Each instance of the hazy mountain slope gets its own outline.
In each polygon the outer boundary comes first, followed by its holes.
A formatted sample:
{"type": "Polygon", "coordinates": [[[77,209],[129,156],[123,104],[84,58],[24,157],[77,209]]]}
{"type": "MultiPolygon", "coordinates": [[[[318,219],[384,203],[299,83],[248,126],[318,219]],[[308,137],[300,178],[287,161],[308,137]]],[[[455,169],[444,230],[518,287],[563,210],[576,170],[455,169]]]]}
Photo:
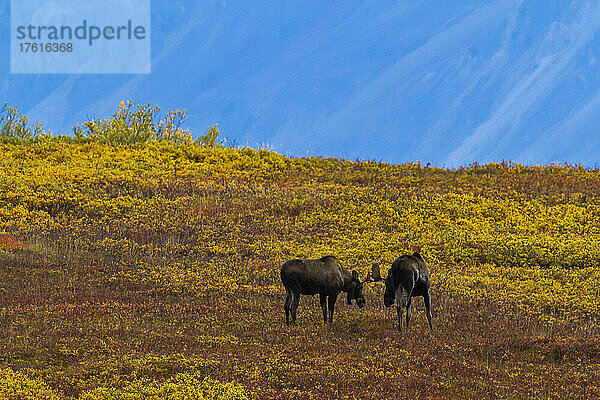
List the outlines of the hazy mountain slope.
{"type": "MultiPolygon", "coordinates": [[[[153,3],[153,73],[149,75],[30,76],[6,74],[0,85],[0,97],[28,112],[34,120],[44,121],[52,130],[68,130],[73,124],[94,116],[108,115],[121,98],[189,109],[191,128],[199,133],[210,123],[219,122],[225,135],[241,144],[269,143],[277,149],[293,155],[316,154],[379,159],[394,162],[420,160],[444,166],[503,159],[532,163],[567,161],[593,166],[600,141],[595,135],[600,114],[600,73],[598,69],[600,5],[590,1],[505,1],[443,1],[378,2],[334,1],[324,8],[321,2],[280,2],[276,8],[270,2],[235,2],[215,1],[197,6],[185,2],[153,3]]],[[[0,65],[0,73],[7,73],[8,65],[0,65]]],[[[0,45],[7,48],[7,38],[1,38],[0,45]]],[[[1,21],[6,21],[7,9],[5,5],[1,21]]]]}

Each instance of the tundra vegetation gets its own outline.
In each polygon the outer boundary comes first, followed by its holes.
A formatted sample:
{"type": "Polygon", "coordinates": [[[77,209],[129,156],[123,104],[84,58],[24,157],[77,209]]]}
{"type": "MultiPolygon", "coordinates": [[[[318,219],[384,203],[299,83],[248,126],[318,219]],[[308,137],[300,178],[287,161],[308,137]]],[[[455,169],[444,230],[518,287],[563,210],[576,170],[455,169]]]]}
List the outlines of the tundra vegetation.
{"type": "Polygon", "coordinates": [[[0,131],[0,397],[54,399],[207,398],[313,399],[330,398],[600,398],[600,170],[565,165],[525,166],[510,163],[475,165],[454,170],[425,167],[417,163],[399,165],[315,157],[289,158],[271,151],[222,147],[215,128],[196,141],[178,126],[174,113],[157,123],[147,107],[136,108],[124,102],[111,120],[91,121],[76,129],[75,137],[51,135],[5,108],[0,131]],[[318,297],[307,297],[297,325],[286,327],[283,311],[285,291],[280,279],[280,267],[286,260],[334,254],[344,266],[366,276],[373,262],[380,263],[383,277],[399,254],[412,253],[411,246],[420,246],[430,269],[434,330],[429,331],[421,297],[413,300],[414,315],[409,329],[398,333],[396,311],[383,308],[383,283],[364,285],[365,307],[361,309],[338,301],[333,325],[322,325],[318,297]]]}

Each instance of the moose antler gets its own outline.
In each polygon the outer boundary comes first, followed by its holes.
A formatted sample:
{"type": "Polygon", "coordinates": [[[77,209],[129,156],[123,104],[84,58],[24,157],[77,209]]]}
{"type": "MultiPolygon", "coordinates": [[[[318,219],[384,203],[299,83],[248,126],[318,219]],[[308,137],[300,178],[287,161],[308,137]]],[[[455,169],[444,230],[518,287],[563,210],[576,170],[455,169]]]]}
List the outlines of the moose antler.
{"type": "Polygon", "coordinates": [[[368,282],[376,282],[384,280],[385,279],[381,277],[379,264],[375,262],[372,266],[372,270],[368,273],[367,277],[363,282],[363,283],[368,282]]]}

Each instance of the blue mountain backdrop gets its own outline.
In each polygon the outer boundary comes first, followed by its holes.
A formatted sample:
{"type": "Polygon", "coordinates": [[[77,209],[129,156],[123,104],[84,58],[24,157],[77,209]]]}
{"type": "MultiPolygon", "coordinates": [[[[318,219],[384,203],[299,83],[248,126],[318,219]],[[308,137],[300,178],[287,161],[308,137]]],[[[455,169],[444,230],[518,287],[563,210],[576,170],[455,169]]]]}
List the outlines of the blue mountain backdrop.
{"type": "Polygon", "coordinates": [[[0,50],[4,60],[0,65],[0,98],[54,132],[69,133],[72,126],[94,117],[109,117],[122,99],[160,105],[164,108],[186,108],[189,116],[185,126],[198,136],[210,125],[217,122],[223,135],[236,145],[265,146],[292,156],[319,155],[393,162],[419,161],[445,167],[455,167],[475,162],[510,160],[528,164],[566,162],[595,167],[600,149],[600,1],[531,0],[465,1],[400,0],[396,1],[251,1],[208,0],[200,2],[182,1],[152,1],[152,70],[151,74],[75,75],[47,74],[38,75],[10,74],[9,52],[10,16],[9,1],[0,6],[0,50]]]}

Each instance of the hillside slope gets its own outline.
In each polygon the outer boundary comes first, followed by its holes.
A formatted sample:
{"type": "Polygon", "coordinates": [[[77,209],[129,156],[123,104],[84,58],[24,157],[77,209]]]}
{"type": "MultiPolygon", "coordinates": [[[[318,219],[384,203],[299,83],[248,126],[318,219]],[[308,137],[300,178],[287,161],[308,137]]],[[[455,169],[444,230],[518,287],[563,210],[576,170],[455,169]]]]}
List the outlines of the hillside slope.
{"type": "Polygon", "coordinates": [[[526,167],[509,164],[490,164],[455,170],[320,158],[289,158],[264,150],[201,147],[164,141],[128,146],[40,141],[32,144],[0,144],[0,367],[0,389],[8,391],[12,381],[21,379],[61,396],[88,398],[120,398],[143,389],[157,398],[198,388],[209,399],[228,394],[236,398],[375,398],[404,397],[461,398],[598,397],[600,393],[600,299],[600,172],[571,166],[526,167]],[[372,262],[382,262],[384,272],[398,255],[408,252],[418,245],[431,266],[435,332],[428,332],[419,298],[412,328],[401,334],[395,331],[395,311],[382,309],[382,284],[371,284],[366,291],[367,306],[362,311],[339,302],[332,327],[322,327],[316,299],[302,298],[298,326],[283,326],[283,289],[279,281],[279,266],[288,259],[333,254],[364,277],[372,262]]]}

